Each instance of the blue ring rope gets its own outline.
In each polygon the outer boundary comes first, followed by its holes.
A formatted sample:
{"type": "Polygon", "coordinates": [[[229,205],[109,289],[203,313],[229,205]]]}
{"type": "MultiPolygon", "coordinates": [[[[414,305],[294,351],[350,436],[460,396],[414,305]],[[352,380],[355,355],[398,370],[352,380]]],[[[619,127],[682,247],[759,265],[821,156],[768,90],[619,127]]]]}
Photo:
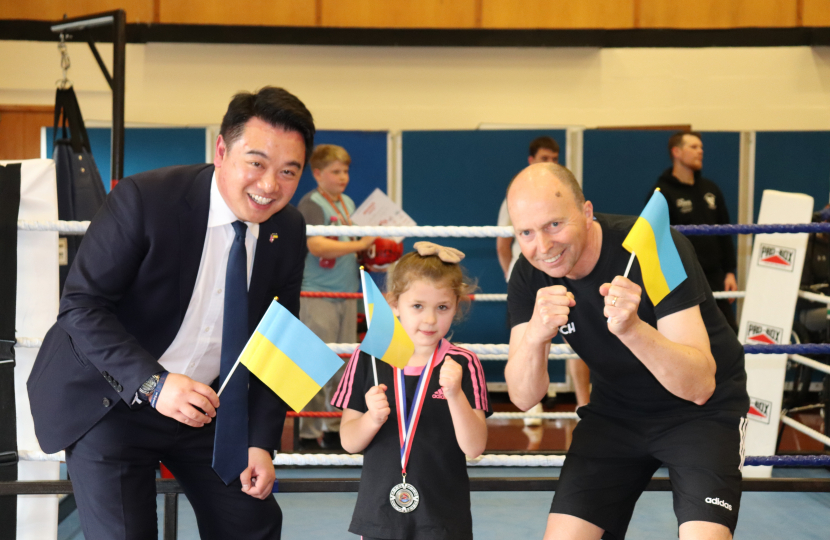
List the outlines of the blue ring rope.
{"type": "Polygon", "coordinates": [[[802,224],[765,224],[767,225],[739,224],[709,225],[677,225],[673,227],[684,235],[715,235],[738,234],[759,234],[782,233],[805,233],[830,232],[830,223],[806,223],[802,224]]]}
{"type": "Polygon", "coordinates": [[[783,455],[781,456],[746,456],[744,464],[747,466],[778,466],[801,467],[817,467],[830,466],[830,455],[803,455],[797,456],[783,455]]]}
{"type": "Polygon", "coordinates": [[[830,344],[826,343],[819,344],[809,343],[807,344],[790,344],[784,345],[762,344],[758,345],[754,344],[748,344],[744,345],[745,353],[750,354],[811,354],[815,355],[822,354],[830,354],[830,344]]]}

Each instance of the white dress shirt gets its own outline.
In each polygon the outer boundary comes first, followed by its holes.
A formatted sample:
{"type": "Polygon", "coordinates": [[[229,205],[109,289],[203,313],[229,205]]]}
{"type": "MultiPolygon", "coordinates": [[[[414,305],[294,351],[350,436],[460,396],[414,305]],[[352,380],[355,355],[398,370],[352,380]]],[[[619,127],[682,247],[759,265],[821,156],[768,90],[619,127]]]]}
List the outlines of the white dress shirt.
{"type": "MultiPolygon", "coordinates": [[[[209,384],[219,376],[224,304],[224,292],[226,271],[229,253],[235,234],[232,223],[238,220],[219,193],[214,172],[210,190],[210,205],[206,236],[194,290],[181,327],[173,341],[158,361],[168,372],[183,374],[199,382],[209,384]]],[[[259,223],[245,223],[248,227],[246,236],[247,272],[249,287],[259,229],[259,223]]]]}

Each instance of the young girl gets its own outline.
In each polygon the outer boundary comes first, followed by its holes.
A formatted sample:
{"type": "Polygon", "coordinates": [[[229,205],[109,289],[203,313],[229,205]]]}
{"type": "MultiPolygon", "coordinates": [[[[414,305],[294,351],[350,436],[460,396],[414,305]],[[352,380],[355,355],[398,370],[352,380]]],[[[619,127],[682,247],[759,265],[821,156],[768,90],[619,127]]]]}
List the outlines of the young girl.
{"type": "Polygon", "coordinates": [[[341,426],[341,443],[351,453],[364,452],[364,463],[357,503],[349,531],[368,539],[472,539],[469,485],[465,456],[477,457],[484,451],[487,437],[485,416],[491,414],[483,370],[475,354],[451,344],[444,339],[452,323],[469,303],[468,295],[472,287],[465,279],[459,263],[464,256],[460,251],[427,242],[419,242],[414,245],[416,252],[408,253],[390,269],[387,280],[387,300],[416,347],[404,371],[380,361],[376,361],[379,384],[375,387],[371,357],[358,349],[352,356],[332,402],[334,406],[344,409],[341,426]]]}

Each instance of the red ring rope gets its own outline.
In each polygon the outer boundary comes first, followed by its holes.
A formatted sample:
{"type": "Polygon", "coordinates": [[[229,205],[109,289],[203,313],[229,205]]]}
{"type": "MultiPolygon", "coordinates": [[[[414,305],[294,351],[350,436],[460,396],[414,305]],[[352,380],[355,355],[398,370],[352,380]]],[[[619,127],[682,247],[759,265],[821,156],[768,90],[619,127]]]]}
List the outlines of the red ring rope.
{"type": "Polygon", "coordinates": [[[316,298],[329,298],[352,299],[360,299],[363,297],[362,293],[327,292],[303,291],[301,293],[301,297],[316,298]]]}
{"type": "Polygon", "coordinates": [[[298,412],[288,411],[286,416],[291,418],[296,417],[324,418],[340,418],[343,414],[340,412],[298,412]]]}

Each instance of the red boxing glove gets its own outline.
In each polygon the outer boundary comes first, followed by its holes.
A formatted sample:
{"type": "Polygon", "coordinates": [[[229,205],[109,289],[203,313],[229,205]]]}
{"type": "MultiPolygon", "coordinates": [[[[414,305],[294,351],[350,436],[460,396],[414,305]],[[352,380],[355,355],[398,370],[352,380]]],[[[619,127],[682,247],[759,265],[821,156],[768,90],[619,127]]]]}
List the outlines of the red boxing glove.
{"type": "Polygon", "coordinates": [[[383,272],[387,270],[390,265],[399,259],[403,254],[403,244],[388,238],[382,238],[378,237],[373,243],[364,253],[362,261],[367,270],[371,272],[383,272]]]}

